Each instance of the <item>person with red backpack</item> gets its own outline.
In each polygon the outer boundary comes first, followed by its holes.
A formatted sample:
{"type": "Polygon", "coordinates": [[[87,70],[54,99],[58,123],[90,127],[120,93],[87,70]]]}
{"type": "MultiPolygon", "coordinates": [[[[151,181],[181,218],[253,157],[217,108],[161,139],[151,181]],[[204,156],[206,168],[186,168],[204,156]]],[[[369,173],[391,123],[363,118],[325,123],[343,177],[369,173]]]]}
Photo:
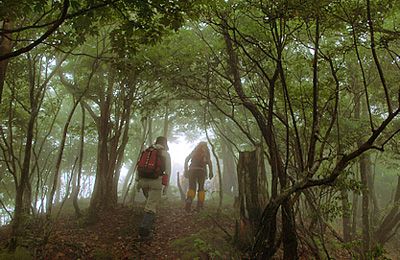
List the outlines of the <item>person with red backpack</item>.
{"type": "Polygon", "coordinates": [[[171,161],[168,149],[167,139],[165,137],[161,136],[156,139],[156,143],[143,151],[137,163],[138,177],[137,182],[138,188],[142,190],[146,198],[146,200],[143,219],[139,227],[139,237],[142,239],[150,239],[157,207],[161,199],[162,193],[165,195],[167,191],[169,179],[171,172],[171,161]]]}
{"type": "Polygon", "coordinates": [[[207,172],[206,165],[208,165],[209,174],[208,175],[210,181],[213,177],[212,165],[210,157],[210,152],[206,142],[200,142],[188,156],[186,157],[184,167],[184,176],[189,179],[189,186],[186,197],[185,210],[189,212],[191,208],[192,203],[196,194],[196,185],[197,187],[197,209],[200,210],[204,207],[205,195],[204,184],[207,177],[207,172]],[[188,166],[190,160],[190,166],[188,166]]]}

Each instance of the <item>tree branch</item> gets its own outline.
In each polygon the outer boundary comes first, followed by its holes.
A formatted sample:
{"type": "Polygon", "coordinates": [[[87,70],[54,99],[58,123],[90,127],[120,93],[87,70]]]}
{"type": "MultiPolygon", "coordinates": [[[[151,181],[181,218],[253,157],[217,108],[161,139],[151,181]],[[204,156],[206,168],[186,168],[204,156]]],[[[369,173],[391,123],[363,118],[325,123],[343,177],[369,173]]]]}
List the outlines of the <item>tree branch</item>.
{"type": "Polygon", "coordinates": [[[50,29],[46,31],[43,35],[27,46],[24,47],[12,52],[0,56],[0,61],[15,57],[31,50],[42,42],[47,38],[55,31],[56,31],[59,26],[63,23],[66,18],[68,9],[69,7],[69,0],[64,0],[63,9],[62,9],[60,18],[56,21],[50,29]]]}

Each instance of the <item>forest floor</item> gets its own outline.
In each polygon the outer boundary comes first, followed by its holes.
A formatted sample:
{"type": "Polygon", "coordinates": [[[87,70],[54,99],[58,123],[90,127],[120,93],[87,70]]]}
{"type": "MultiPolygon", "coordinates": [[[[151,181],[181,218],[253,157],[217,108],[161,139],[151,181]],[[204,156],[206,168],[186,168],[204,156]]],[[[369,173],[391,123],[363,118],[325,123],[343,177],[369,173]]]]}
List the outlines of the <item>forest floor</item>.
{"type": "MultiPolygon", "coordinates": [[[[155,222],[155,227],[152,240],[148,241],[139,241],[138,236],[138,227],[143,215],[144,202],[135,202],[133,206],[125,206],[119,205],[115,210],[100,214],[98,221],[94,224],[89,225],[82,219],[75,218],[71,205],[65,205],[59,217],[52,226],[44,225],[48,222],[43,219],[37,218],[33,219],[25,229],[26,233],[20,247],[13,255],[0,250],[0,259],[75,259],[196,259],[250,259],[232,244],[235,228],[235,215],[231,204],[223,207],[219,212],[215,202],[206,201],[206,208],[200,212],[193,210],[188,213],[183,209],[184,203],[175,198],[164,199],[160,205],[155,222]],[[46,234],[50,234],[46,240],[46,234]]],[[[0,249],[5,248],[10,236],[10,227],[0,227],[0,249]]],[[[310,252],[304,247],[299,245],[300,260],[312,259],[310,252]]],[[[345,250],[336,248],[334,259],[350,259],[345,250]]],[[[399,259],[399,248],[392,248],[388,257],[378,259],[399,259]]],[[[281,251],[277,253],[276,259],[282,259],[281,251]]]]}
{"type": "MultiPolygon", "coordinates": [[[[46,243],[43,243],[44,231],[48,228],[39,223],[33,223],[27,228],[23,251],[16,253],[15,259],[30,258],[25,256],[30,254],[35,259],[195,259],[239,259],[243,257],[232,245],[228,233],[233,235],[234,229],[234,221],[232,211],[223,210],[217,214],[217,208],[211,206],[199,212],[193,210],[189,213],[184,210],[182,202],[165,200],[160,206],[155,222],[155,228],[152,240],[143,242],[138,239],[138,227],[143,215],[143,203],[135,203],[135,206],[119,206],[113,211],[103,213],[95,224],[87,225],[77,220],[73,214],[62,214],[55,224],[46,243]]],[[[7,236],[7,229],[1,229],[0,234],[0,246],[4,246],[7,236]]]]}

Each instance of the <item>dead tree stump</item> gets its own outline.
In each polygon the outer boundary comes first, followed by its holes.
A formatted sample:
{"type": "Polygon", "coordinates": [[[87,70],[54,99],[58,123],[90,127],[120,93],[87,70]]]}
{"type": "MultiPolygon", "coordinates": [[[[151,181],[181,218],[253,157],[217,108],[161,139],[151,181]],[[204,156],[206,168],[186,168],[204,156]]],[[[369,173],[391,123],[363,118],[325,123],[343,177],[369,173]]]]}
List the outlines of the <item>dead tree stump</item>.
{"type": "Polygon", "coordinates": [[[264,206],[266,205],[267,198],[266,175],[264,160],[263,151],[259,147],[253,151],[239,152],[239,159],[237,168],[239,195],[238,194],[239,203],[239,211],[235,235],[235,243],[244,249],[250,247],[254,239],[264,206]]]}

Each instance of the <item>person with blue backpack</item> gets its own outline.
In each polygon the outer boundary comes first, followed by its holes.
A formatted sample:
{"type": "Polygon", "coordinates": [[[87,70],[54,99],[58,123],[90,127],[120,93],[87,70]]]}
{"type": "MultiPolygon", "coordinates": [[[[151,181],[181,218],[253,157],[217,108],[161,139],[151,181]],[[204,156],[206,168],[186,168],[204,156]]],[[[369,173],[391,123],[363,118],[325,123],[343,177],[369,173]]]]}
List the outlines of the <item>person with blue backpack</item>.
{"type": "Polygon", "coordinates": [[[166,194],[169,182],[169,177],[171,173],[171,159],[168,150],[167,138],[163,136],[158,136],[155,143],[143,151],[137,163],[138,177],[137,181],[138,189],[142,189],[143,193],[146,197],[146,201],[144,209],[144,215],[139,227],[139,239],[147,239],[151,238],[152,231],[158,204],[161,200],[162,194],[166,194]]]}

